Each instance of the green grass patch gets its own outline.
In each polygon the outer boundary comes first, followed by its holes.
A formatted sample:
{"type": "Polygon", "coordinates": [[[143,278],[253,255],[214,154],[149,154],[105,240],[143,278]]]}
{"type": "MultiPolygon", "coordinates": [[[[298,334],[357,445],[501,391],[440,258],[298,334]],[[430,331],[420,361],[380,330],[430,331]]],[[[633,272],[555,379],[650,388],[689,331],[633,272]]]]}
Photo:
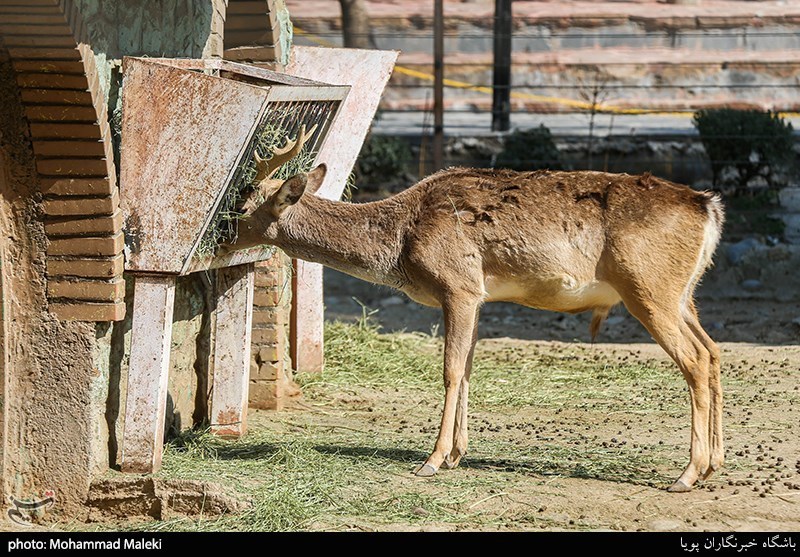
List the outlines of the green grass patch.
{"type": "MultiPolygon", "coordinates": [[[[534,349],[510,347],[499,350],[486,350],[479,341],[476,352],[470,386],[470,403],[479,409],[532,406],[562,408],[611,407],[633,399],[639,411],[647,411],[646,401],[658,402],[675,412],[685,410],[685,383],[676,367],[653,361],[614,364],[603,358],[596,361],[592,352],[576,348],[556,354],[540,352],[534,349]]],[[[397,387],[414,388],[441,395],[443,339],[418,333],[385,335],[363,318],[359,324],[330,323],[326,329],[326,370],[322,375],[298,376],[307,394],[323,396],[332,387],[354,385],[384,388],[397,387]]]]}

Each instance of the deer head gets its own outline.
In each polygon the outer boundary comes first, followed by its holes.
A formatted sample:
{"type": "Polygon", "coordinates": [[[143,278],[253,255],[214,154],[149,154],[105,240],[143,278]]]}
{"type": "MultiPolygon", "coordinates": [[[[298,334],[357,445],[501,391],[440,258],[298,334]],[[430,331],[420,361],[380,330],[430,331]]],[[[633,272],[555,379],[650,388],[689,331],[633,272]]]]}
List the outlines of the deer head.
{"type": "Polygon", "coordinates": [[[275,219],[279,219],[286,209],[298,202],[305,193],[314,194],[322,184],[327,171],[327,166],[323,163],[307,173],[299,173],[284,181],[276,180],[279,184],[271,193],[264,203],[254,210],[252,214],[253,218],[258,217],[264,218],[264,213],[275,219]]]}
{"type": "Polygon", "coordinates": [[[299,202],[304,194],[313,194],[320,188],[327,172],[326,164],[321,164],[307,173],[299,173],[286,180],[277,180],[270,178],[266,178],[260,183],[267,186],[260,192],[264,197],[257,202],[252,197],[248,199],[245,205],[246,209],[239,224],[237,238],[233,244],[221,244],[217,254],[224,254],[235,249],[245,249],[260,245],[274,243],[278,236],[281,218],[291,206],[299,202]]]}
{"type": "Polygon", "coordinates": [[[276,189],[282,184],[282,180],[275,180],[273,177],[282,166],[300,153],[308,139],[314,135],[318,125],[314,125],[307,133],[305,125],[302,125],[295,140],[286,139],[284,146],[274,150],[270,158],[266,159],[261,158],[257,153],[254,154],[256,165],[255,189],[242,206],[243,215],[249,214],[276,189]]]}

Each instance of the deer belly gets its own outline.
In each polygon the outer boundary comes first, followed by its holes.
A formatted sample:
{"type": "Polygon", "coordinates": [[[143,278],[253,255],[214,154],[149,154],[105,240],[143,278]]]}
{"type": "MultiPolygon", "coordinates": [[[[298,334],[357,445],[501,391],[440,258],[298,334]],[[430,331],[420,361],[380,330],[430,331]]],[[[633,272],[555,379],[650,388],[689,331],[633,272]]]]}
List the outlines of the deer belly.
{"type": "Polygon", "coordinates": [[[521,279],[517,277],[510,279],[490,276],[485,278],[485,302],[511,302],[535,308],[555,311],[572,312],[584,311],[595,308],[612,307],[621,301],[619,294],[608,282],[594,279],[582,282],[568,274],[548,279],[521,279]]]}

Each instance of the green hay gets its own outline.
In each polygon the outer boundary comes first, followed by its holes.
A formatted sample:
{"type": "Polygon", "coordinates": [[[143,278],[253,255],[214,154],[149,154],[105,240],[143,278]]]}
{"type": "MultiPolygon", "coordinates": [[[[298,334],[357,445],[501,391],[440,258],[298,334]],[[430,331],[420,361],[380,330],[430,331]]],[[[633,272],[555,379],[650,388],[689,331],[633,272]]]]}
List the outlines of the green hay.
{"type": "MultiPolygon", "coordinates": [[[[256,154],[263,159],[271,158],[276,148],[284,146],[288,133],[271,121],[266,121],[259,128],[254,135],[249,154],[243,158],[244,162],[237,169],[233,179],[211,223],[196,249],[195,256],[202,259],[213,256],[221,243],[234,242],[237,236],[238,221],[243,217],[240,208],[249,193],[254,190],[257,173],[256,154]]],[[[304,148],[299,154],[282,166],[273,178],[286,179],[298,173],[310,171],[317,154],[304,148]]],[[[266,201],[259,198],[259,202],[266,201]]]]}

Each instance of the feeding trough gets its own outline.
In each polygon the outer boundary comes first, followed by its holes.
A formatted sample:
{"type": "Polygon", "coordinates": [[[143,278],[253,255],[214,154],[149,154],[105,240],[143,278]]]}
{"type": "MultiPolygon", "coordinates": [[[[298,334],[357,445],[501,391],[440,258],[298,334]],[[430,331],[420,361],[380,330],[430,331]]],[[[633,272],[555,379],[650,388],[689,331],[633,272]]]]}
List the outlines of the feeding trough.
{"type": "Polygon", "coordinates": [[[235,240],[238,200],[254,185],[256,156],[266,159],[300,141],[298,159],[311,167],[350,88],[328,85],[229,61],[125,58],[124,65],[120,191],[126,241],[126,270],[134,274],[134,306],[126,413],[122,447],[122,470],[148,473],[160,467],[175,283],[177,276],[217,268],[217,323],[214,335],[214,381],[211,413],[212,431],[222,435],[241,435],[245,431],[253,296],[253,263],[270,258],[274,249],[265,246],[219,254],[218,244],[235,240]]]}
{"type": "Polygon", "coordinates": [[[340,104],[349,92],[348,86],[331,86],[229,61],[126,58],[124,71],[121,175],[122,203],[126,237],[126,269],[133,272],[183,275],[204,269],[224,267],[262,260],[268,257],[269,249],[262,248],[216,257],[213,248],[203,244],[220,211],[230,210],[225,201],[247,170],[259,143],[269,142],[263,134],[276,133],[276,139],[296,137],[302,126],[316,130],[303,146],[307,154],[319,152],[340,104]]]}

